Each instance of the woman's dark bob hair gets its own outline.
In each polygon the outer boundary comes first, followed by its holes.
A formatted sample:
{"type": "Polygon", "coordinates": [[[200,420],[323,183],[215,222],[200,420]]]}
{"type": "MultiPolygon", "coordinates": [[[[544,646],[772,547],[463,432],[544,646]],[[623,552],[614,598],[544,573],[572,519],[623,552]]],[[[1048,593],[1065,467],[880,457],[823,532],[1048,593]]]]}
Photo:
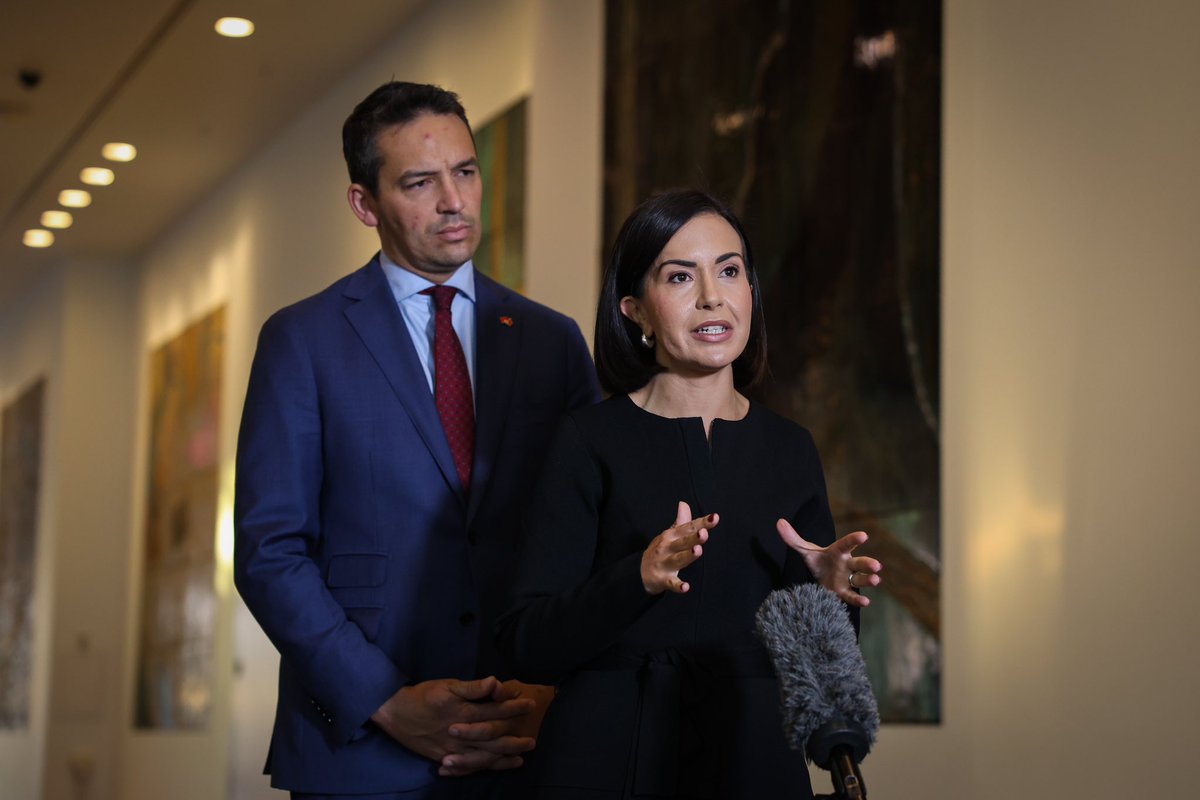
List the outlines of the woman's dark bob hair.
{"type": "Polygon", "coordinates": [[[672,237],[692,219],[703,214],[719,215],[738,233],[743,245],[746,272],[752,293],[752,319],[747,346],[733,364],[735,386],[740,389],[751,388],[763,378],[767,370],[767,341],[760,289],[749,242],[739,220],[725,205],[712,196],[697,190],[679,189],[652,196],[637,207],[624,223],[615,242],[610,260],[605,269],[598,306],[594,343],[596,367],[601,385],[611,394],[634,392],[664,368],[656,362],[654,349],[644,347],[640,342],[642,330],[622,314],[619,304],[624,296],[643,297],[645,276],[655,260],[672,237]]]}

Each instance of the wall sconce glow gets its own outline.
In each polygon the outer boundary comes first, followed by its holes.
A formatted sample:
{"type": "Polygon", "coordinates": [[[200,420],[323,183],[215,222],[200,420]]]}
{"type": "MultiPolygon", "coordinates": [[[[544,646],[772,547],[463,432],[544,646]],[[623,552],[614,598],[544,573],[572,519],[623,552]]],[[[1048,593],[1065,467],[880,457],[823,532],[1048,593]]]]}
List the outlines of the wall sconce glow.
{"type": "Polygon", "coordinates": [[[33,248],[43,248],[50,247],[54,242],[54,235],[51,231],[42,229],[30,229],[25,231],[23,238],[23,243],[27,246],[33,248]]]}
{"type": "Polygon", "coordinates": [[[137,149],[132,145],[127,143],[111,142],[105,144],[102,149],[102,156],[107,160],[117,162],[129,162],[135,159],[137,154],[137,149]]]}
{"type": "Polygon", "coordinates": [[[81,171],[80,175],[80,179],[83,183],[96,186],[107,186],[114,182],[115,176],[112,170],[100,167],[89,167],[81,171]]]}
{"type": "Polygon", "coordinates": [[[73,223],[73,217],[70,212],[57,210],[45,211],[41,216],[41,223],[44,228],[65,229],[70,227],[73,223]]]}
{"type": "Polygon", "coordinates": [[[61,191],[58,196],[58,201],[60,205],[70,208],[84,208],[90,205],[93,200],[89,191],[75,189],[61,191]]]}
{"type": "Polygon", "coordinates": [[[255,29],[254,23],[245,18],[233,17],[224,17],[217,20],[214,26],[216,32],[223,36],[231,38],[244,38],[252,35],[255,29]]]}

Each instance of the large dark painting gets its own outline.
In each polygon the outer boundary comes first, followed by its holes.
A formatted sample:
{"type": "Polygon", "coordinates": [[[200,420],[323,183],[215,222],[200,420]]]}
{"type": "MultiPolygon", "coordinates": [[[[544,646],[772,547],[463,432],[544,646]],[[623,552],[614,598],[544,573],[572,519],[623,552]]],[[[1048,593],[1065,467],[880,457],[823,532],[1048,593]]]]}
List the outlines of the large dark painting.
{"type": "Polygon", "coordinates": [[[151,361],[151,405],[142,597],[139,642],[136,724],[139,728],[199,730],[206,727],[213,702],[216,610],[215,573],[215,543],[217,532],[217,491],[218,421],[224,334],[224,308],[201,318],[153,353],[151,361]]]}
{"type": "Polygon", "coordinates": [[[29,723],[33,641],[35,556],[43,432],[44,379],[39,379],[4,408],[0,420],[0,729],[26,729],[29,723]]]}
{"type": "Polygon", "coordinates": [[[769,334],[772,379],[755,398],[811,430],[821,451],[839,534],[864,528],[872,535],[868,551],[885,562],[886,583],[863,616],[861,642],[885,722],[940,721],[940,280],[939,243],[941,3],[930,0],[839,0],[835,2],[732,0],[609,0],[607,8],[605,243],[610,246],[621,222],[637,202],[657,190],[678,186],[703,187],[728,201],[746,225],[763,287],[769,334]]]}

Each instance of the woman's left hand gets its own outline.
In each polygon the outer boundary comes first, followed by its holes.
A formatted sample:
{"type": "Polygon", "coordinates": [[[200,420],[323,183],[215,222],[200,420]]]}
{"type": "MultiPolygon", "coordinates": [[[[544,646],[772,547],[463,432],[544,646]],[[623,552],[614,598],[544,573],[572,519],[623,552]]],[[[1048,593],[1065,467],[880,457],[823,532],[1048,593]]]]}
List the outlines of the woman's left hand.
{"type": "Polygon", "coordinates": [[[779,519],[776,524],[777,531],[786,544],[802,556],[809,570],[821,585],[837,594],[846,604],[862,607],[869,605],[870,599],[854,590],[878,586],[882,580],[879,572],[883,569],[880,561],[867,556],[853,556],[854,549],[866,542],[868,537],[864,531],[858,531],[848,534],[826,547],[821,547],[802,538],[785,519],[779,519]]]}

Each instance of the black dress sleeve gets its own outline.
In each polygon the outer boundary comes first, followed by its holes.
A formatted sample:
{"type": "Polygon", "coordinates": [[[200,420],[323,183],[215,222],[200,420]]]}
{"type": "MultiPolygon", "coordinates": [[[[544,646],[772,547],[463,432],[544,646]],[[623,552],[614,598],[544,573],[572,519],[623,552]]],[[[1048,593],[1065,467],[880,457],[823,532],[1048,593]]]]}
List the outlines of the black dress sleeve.
{"type": "MultiPolygon", "coordinates": [[[[803,486],[808,487],[801,495],[802,501],[799,507],[789,515],[788,520],[799,535],[817,545],[826,546],[832,543],[836,537],[822,466],[815,444],[807,431],[802,431],[802,439],[794,456],[799,467],[797,475],[803,486]]],[[[784,582],[787,587],[815,580],[799,554],[789,548],[784,565],[784,582]]]]}
{"type": "Polygon", "coordinates": [[[528,514],[524,543],[516,580],[514,605],[497,623],[498,646],[515,668],[518,679],[552,684],[610,648],[657,598],[646,593],[640,575],[641,553],[634,553],[597,568],[596,560],[601,514],[605,499],[605,482],[601,465],[571,416],[565,418],[548,453],[528,514]]]}
{"type": "MultiPolygon", "coordinates": [[[[804,472],[805,478],[814,487],[814,491],[789,520],[798,534],[817,545],[826,546],[833,543],[837,537],[829,504],[823,469],[816,446],[808,432],[804,430],[804,452],[800,456],[806,465],[804,472]]],[[[799,554],[789,548],[784,565],[784,579],[786,587],[816,581],[799,554]]],[[[861,609],[857,607],[848,607],[852,625],[857,636],[860,630],[861,609]]]]}

